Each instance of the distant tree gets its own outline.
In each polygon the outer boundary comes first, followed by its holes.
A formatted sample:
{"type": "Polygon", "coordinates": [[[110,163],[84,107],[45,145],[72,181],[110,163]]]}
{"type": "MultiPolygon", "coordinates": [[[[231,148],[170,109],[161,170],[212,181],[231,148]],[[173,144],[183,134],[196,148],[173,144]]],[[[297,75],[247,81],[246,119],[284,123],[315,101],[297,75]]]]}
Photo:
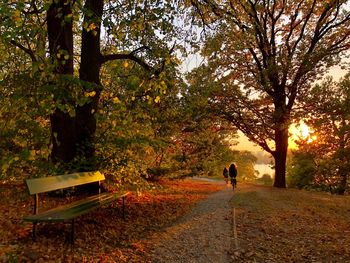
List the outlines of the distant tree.
{"type": "Polygon", "coordinates": [[[214,86],[221,88],[211,94],[210,101],[213,107],[221,116],[235,125],[251,140],[273,156],[275,161],[275,172],[274,187],[286,187],[285,177],[288,142],[288,131],[293,115],[293,106],[309,92],[311,84],[331,66],[339,63],[341,55],[350,48],[350,14],[347,0],[334,1],[308,0],[294,1],[276,0],[237,0],[225,1],[197,0],[190,3],[194,6],[194,10],[200,20],[211,27],[210,33],[201,54],[207,59],[207,64],[201,70],[202,74],[198,77],[203,79],[203,88],[210,89],[214,86]]]}
{"type": "MultiPolygon", "coordinates": [[[[305,97],[303,109],[305,112],[301,115],[306,116],[305,121],[312,130],[316,139],[310,143],[306,137],[304,140],[299,141],[299,152],[307,154],[312,157],[313,161],[316,165],[316,171],[315,180],[320,184],[328,185],[333,193],[343,194],[347,188],[350,168],[350,121],[349,117],[350,113],[350,72],[338,82],[333,81],[331,78],[327,78],[320,84],[315,85],[305,97]]],[[[298,162],[303,162],[301,157],[298,162]]],[[[304,176],[308,177],[307,172],[304,176]]]]}
{"type": "Polygon", "coordinates": [[[247,151],[241,151],[236,157],[234,161],[237,164],[237,168],[238,172],[237,180],[240,180],[248,182],[254,182],[256,178],[256,172],[255,174],[254,163],[255,165],[257,159],[251,152],[247,151]]]}
{"type": "Polygon", "coordinates": [[[272,179],[271,175],[267,174],[263,174],[261,177],[256,179],[255,182],[257,182],[259,184],[268,185],[272,185],[273,183],[273,177],[272,179]]]}
{"type": "Polygon", "coordinates": [[[254,152],[254,154],[257,158],[257,163],[260,164],[271,164],[272,162],[272,156],[269,154],[263,151],[257,151],[259,152],[254,152]]]}
{"type": "MultiPolygon", "coordinates": [[[[178,122],[182,127],[174,137],[174,142],[177,147],[176,155],[175,159],[179,167],[183,167],[191,175],[221,176],[223,167],[229,164],[240,153],[231,149],[231,144],[227,139],[228,132],[235,132],[229,126],[225,126],[226,123],[214,121],[217,118],[203,108],[199,111],[192,99],[190,101],[184,102],[182,115],[182,120],[178,122]]],[[[192,98],[196,101],[196,96],[192,98]]]]}

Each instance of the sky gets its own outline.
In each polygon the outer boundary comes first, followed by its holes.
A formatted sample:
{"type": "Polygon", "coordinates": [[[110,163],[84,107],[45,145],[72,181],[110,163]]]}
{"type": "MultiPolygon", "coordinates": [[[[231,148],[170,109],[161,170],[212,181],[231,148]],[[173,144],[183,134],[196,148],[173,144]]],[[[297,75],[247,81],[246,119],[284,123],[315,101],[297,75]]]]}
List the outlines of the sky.
{"type": "Polygon", "coordinates": [[[240,131],[238,131],[239,138],[236,140],[239,142],[237,146],[236,144],[234,147],[234,149],[239,150],[241,151],[246,150],[253,152],[262,151],[261,147],[260,147],[249,141],[247,137],[240,131]]]}
{"type": "MultiPolygon", "coordinates": [[[[328,75],[332,76],[334,79],[335,80],[337,81],[342,77],[348,72],[350,72],[350,68],[348,68],[348,70],[341,69],[341,67],[339,66],[335,66],[331,68],[328,75]]],[[[348,62],[350,62],[350,59],[347,59],[348,62]]]]}

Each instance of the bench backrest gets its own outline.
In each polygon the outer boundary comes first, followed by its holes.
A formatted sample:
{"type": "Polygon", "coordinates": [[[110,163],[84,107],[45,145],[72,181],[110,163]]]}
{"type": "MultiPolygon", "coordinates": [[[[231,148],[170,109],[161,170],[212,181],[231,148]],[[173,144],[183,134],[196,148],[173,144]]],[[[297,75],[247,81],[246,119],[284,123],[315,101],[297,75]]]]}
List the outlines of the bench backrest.
{"type": "Polygon", "coordinates": [[[101,181],[105,179],[104,175],[98,171],[93,172],[87,172],[68,174],[48,177],[31,179],[27,179],[26,182],[30,195],[47,192],[62,189],[80,185],[90,183],[101,181]]]}

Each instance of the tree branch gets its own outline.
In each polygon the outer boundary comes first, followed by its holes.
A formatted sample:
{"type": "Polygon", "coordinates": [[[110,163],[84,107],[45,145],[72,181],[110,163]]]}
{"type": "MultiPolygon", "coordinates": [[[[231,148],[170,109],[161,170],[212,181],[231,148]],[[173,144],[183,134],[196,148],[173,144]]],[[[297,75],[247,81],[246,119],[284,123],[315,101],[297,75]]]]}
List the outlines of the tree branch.
{"type": "MultiPolygon", "coordinates": [[[[143,60],[134,54],[142,51],[146,49],[150,50],[150,48],[146,46],[142,47],[138,48],[129,53],[113,54],[102,55],[101,58],[101,65],[109,61],[127,59],[135,62],[145,69],[147,71],[153,71],[156,76],[157,76],[164,70],[166,62],[166,58],[162,60],[160,68],[156,69],[151,66],[143,60]]],[[[173,46],[169,51],[169,55],[172,53],[175,47],[176,43],[175,42],[173,46]]]]}
{"type": "Polygon", "coordinates": [[[21,44],[15,41],[16,40],[11,40],[10,43],[19,48],[29,55],[31,57],[32,61],[32,62],[36,62],[37,61],[37,57],[36,59],[34,52],[29,48],[25,47],[21,44]]]}
{"type": "Polygon", "coordinates": [[[116,60],[126,59],[131,60],[135,62],[145,69],[145,70],[150,71],[152,70],[152,67],[145,62],[141,59],[135,56],[133,52],[129,53],[123,54],[112,54],[102,55],[101,62],[101,64],[103,64],[109,61],[116,60]]]}

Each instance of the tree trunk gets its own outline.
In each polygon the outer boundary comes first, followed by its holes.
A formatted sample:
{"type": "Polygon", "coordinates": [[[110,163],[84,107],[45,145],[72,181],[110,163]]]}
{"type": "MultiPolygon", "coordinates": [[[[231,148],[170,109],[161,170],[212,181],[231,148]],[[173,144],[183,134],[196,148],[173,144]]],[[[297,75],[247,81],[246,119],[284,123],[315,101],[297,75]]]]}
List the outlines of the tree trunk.
{"type": "Polygon", "coordinates": [[[274,187],[282,188],[286,188],[286,161],[287,157],[288,141],[288,128],[283,128],[285,129],[276,129],[275,134],[275,138],[276,150],[273,155],[275,160],[275,172],[274,187]]]}
{"type": "Polygon", "coordinates": [[[93,16],[84,15],[84,24],[89,25],[92,23],[96,26],[94,30],[90,30],[89,33],[84,27],[82,33],[81,61],[79,74],[80,78],[83,82],[83,89],[88,92],[94,91],[95,95],[91,97],[89,102],[82,106],[78,106],[76,111],[77,135],[77,142],[80,148],[79,149],[84,157],[94,169],[94,161],[95,153],[94,138],[96,130],[96,121],[95,114],[97,110],[101,90],[100,75],[101,60],[100,45],[100,31],[103,8],[103,0],[86,0],[84,10],[90,10],[93,16]]]}
{"type": "MultiPolygon", "coordinates": [[[[336,193],[339,195],[344,195],[347,189],[348,168],[347,162],[346,146],[346,142],[345,133],[340,131],[339,136],[339,148],[337,151],[336,156],[340,159],[332,160],[337,164],[338,168],[338,172],[337,173],[340,178],[338,185],[336,187],[336,193]]],[[[346,127],[346,124],[344,120],[343,120],[341,124],[341,127],[346,127]]]]}
{"type": "MultiPolygon", "coordinates": [[[[83,90],[87,92],[95,91],[95,95],[91,97],[89,102],[82,106],[75,107],[75,117],[71,116],[67,113],[57,108],[50,117],[51,125],[51,135],[52,147],[51,158],[54,163],[58,162],[69,163],[77,156],[85,163],[79,170],[90,170],[95,169],[94,157],[95,155],[94,136],[96,131],[96,120],[94,115],[96,112],[101,90],[100,77],[99,78],[101,64],[100,43],[100,29],[103,10],[103,0],[86,0],[84,10],[91,10],[84,17],[84,24],[93,25],[88,32],[85,27],[82,32],[81,64],[80,65],[79,77],[83,82],[83,90]]],[[[72,22],[69,18],[72,12],[72,3],[62,0],[53,2],[47,12],[47,22],[50,56],[53,64],[56,65],[55,69],[55,73],[59,75],[73,75],[73,37],[72,22]]],[[[62,89],[66,89],[68,96],[59,96],[56,93],[54,99],[56,103],[75,105],[75,101],[69,101],[69,83],[66,86],[62,85],[62,89]]]]}
{"type": "Polygon", "coordinates": [[[337,187],[337,194],[340,195],[344,195],[347,187],[347,174],[341,174],[340,179],[340,181],[337,187]]]}
{"type": "Polygon", "coordinates": [[[68,163],[73,160],[76,154],[76,144],[75,123],[74,118],[70,117],[69,114],[63,112],[58,109],[56,109],[53,114],[52,113],[50,117],[51,127],[51,142],[52,146],[51,153],[51,159],[54,163],[61,162],[68,163]]]}
{"type": "MultiPolygon", "coordinates": [[[[47,12],[47,26],[49,45],[49,50],[51,61],[55,66],[54,73],[61,75],[73,75],[73,40],[72,21],[64,18],[72,14],[72,8],[70,4],[65,4],[66,0],[59,0],[52,3],[47,12]]],[[[52,145],[51,160],[56,163],[61,161],[68,162],[72,160],[76,154],[76,137],[74,116],[73,118],[67,113],[57,108],[50,116],[51,126],[51,141],[52,145]]],[[[72,103],[66,98],[62,98],[61,94],[65,92],[64,90],[59,90],[57,89],[54,94],[55,103],[64,104],[72,103]]],[[[68,87],[63,86],[62,89],[67,89],[68,87]]]]}
{"type": "MultiPolygon", "coordinates": [[[[286,108],[285,104],[286,100],[286,96],[282,93],[277,95],[275,99],[275,150],[273,154],[275,161],[275,172],[274,187],[282,188],[286,188],[286,165],[288,145],[288,140],[289,134],[288,136],[289,122],[289,114],[286,108]]],[[[279,89],[280,91],[285,90],[283,89],[279,89]]]]}

